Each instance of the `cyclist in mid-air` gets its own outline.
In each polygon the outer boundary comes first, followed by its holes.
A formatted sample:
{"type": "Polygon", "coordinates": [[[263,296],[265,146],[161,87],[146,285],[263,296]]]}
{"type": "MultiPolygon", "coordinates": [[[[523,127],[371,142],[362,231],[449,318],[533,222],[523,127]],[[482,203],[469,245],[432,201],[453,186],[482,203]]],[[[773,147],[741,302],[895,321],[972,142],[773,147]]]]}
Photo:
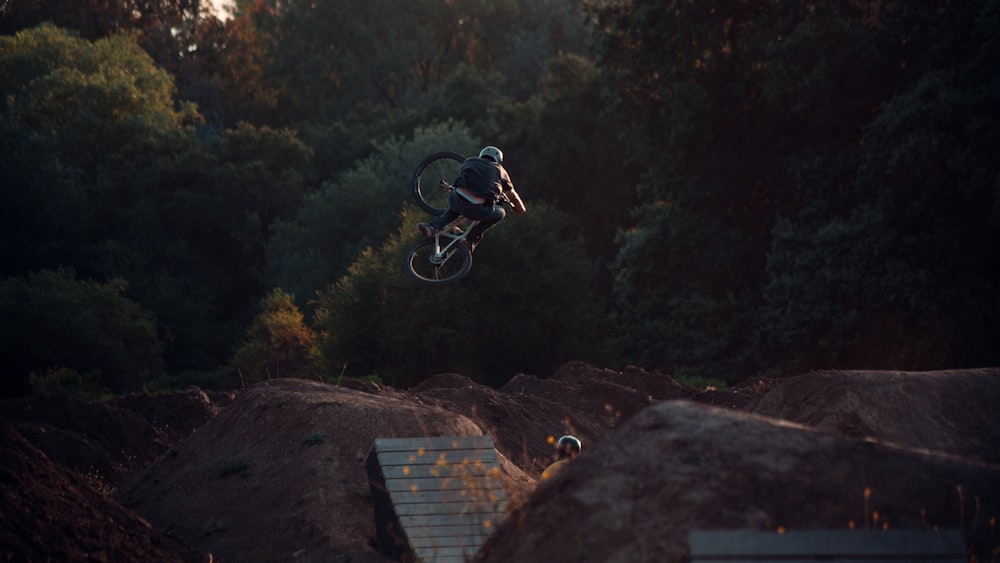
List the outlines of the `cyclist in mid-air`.
{"type": "Polygon", "coordinates": [[[514,213],[518,215],[525,213],[526,209],[509,176],[503,165],[503,154],[496,146],[486,146],[480,152],[478,157],[467,158],[463,163],[458,178],[453,182],[454,189],[449,197],[449,210],[430,223],[418,223],[418,231],[425,236],[433,236],[460,215],[479,222],[469,233],[467,240],[473,251],[485,232],[505,218],[506,212],[500,202],[503,196],[512,204],[514,213]]]}

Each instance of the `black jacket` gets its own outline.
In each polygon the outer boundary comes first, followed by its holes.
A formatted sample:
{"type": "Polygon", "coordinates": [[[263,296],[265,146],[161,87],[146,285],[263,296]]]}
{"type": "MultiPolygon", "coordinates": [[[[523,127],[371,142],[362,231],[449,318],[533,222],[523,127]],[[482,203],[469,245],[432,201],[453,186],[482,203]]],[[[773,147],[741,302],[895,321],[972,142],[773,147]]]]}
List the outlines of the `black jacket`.
{"type": "Polygon", "coordinates": [[[464,160],[459,176],[452,185],[459,187],[463,187],[475,194],[495,203],[499,200],[501,193],[514,190],[514,186],[506,170],[499,164],[487,159],[476,157],[471,157],[464,160]]]}

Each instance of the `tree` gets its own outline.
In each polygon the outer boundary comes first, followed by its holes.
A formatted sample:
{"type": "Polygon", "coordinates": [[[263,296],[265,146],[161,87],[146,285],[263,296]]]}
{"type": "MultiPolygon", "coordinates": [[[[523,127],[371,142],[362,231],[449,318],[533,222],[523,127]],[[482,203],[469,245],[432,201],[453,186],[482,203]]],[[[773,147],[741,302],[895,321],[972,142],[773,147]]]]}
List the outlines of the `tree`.
{"type": "Polygon", "coordinates": [[[162,367],[162,348],[152,315],[124,295],[127,288],[124,280],[114,279],[103,283],[79,279],[69,270],[41,270],[22,277],[9,277],[0,282],[0,315],[4,320],[0,333],[0,343],[8,375],[2,389],[4,397],[27,395],[29,377],[42,378],[65,369],[88,376],[98,387],[117,393],[139,390],[144,380],[160,374],[162,367]]]}
{"type": "MultiPolygon", "coordinates": [[[[590,5],[597,20],[597,61],[612,84],[612,102],[635,161],[646,163],[637,190],[636,226],[623,233],[621,250],[616,261],[614,290],[627,360],[681,373],[736,380],[747,377],[754,344],[753,316],[760,301],[759,287],[764,271],[767,246],[778,206],[797,199],[780,163],[800,140],[787,122],[787,104],[772,105],[769,96],[770,67],[775,46],[794,41],[799,33],[814,35],[816,26],[841,32],[845,17],[821,3],[813,10],[805,3],[774,2],[718,6],[701,3],[639,1],[590,5]]],[[[848,143],[852,131],[848,128],[838,141],[848,143]]]]}
{"type": "MultiPolygon", "coordinates": [[[[984,30],[996,19],[994,2],[960,6],[850,2],[773,2],[726,5],[639,1],[590,4],[597,21],[598,60],[613,85],[613,99],[637,158],[651,163],[640,182],[637,226],[625,233],[616,267],[615,298],[630,361],[736,381],[757,371],[850,365],[914,367],[961,361],[940,349],[921,355],[923,344],[957,332],[921,322],[919,311],[949,317],[996,301],[992,274],[955,256],[971,248],[976,264],[993,263],[988,220],[969,211],[994,201],[982,179],[993,177],[980,141],[994,118],[994,95],[974,86],[994,80],[987,64],[996,44],[984,30]],[[941,110],[976,116],[968,137],[959,140],[951,133],[962,119],[938,119],[941,110]],[[935,165],[916,179],[894,161],[935,165]],[[955,195],[947,187],[956,177],[969,179],[955,195]],[[954,67],[973,70],[965,80],[951,74],[954,67]],[[879,347],[864,345],[874,335],[882,339],[879,347]],[[956,97],[956,83],[973,93],[956,97]],[[948,264],[950,278],[931,263],[948,264]],[[928,231],[937,221],[950,227],[928,231]]],[[[978,316],[973,333],[989,333],[993,324],[978,316]]]]}
{"type": "Polygon", "coordinates": [[[255,303],[268,286],[263,282],[265,243],[276,220],[290,218],[298,208],[311,176],[311,151],[290,131],[241,125],[227,131],[196,125],[200,117],[190,105],[173,106],[174,82],[127,36],[113,36],[91,43],[48,25],[0,39],[0,86],[6,103],[0,125],[7,134],[1,142],[10,158],[1,163],[3,214],[11,219],[0,225],[4,243],[0,245],[9,273],[22,274],[29,269],[70,267],[87,279],[127,279],[134,299],[155,313],[164,333],[165,356],[170,370],[213,369],[225,363],[255,303]]]}
{"type": "Polygon", "coordinates": [[[235,352],[229,364],[230,371],[237,372],[244,384],[279,377],[309,377],[316,373],[318,354],[314,333],[305,325],[303,315],[295,304],[293,296],[277,288],[260,301],[260,311],[247,329],[244,342],[235,352]]]}
{"type": "Polygon", "coordinates": [[[603,79],[593,61],[578,55],[560,54],[549,61],[541,90],[526,102],[494,105],[490,113],[492,121],[506,125],[499,134],[498,144],[509,149],[507,153],[515,183],[523,196],[533,201],[542,199],[559,207],[577,223],[591,255],[606,266],[601,267],[602,287],[610,287],[610,266],[618,250],[615,238],[618,229],[625,229],[630,222],[629,212],[638,202],[635,191],[639,171],[628,162],[628,152],[620,136],[620,127],[615,114],[605,111],[602,97],[603,79]]]}
{"type": "Polygon", "coordinates": [[[359,105],[375,104],[390,111],[406,111],[421,107],[428,92],[441,95],[441,87],[462,65],[489,79],[490,88],[501,95],[523,99],[540,84],[545,61],[559,52],[582,52],[585,39],[584,17],[579,4],[553,0],[477,0],[458,2],[415,0],[403,7],[391,0],[373,0],[362,4],[340,0],[318,2],[243,1],[237,2],[236,21],[251,13],[258,36],[266,41],[267,74],[275,79],[280,100],[273,124],[287,124],[316,119],[332,122],[343,119],[359,105]]]}
{"type": "Polygon", "coordinates": [[[276,222],[292,217],[302,201],[312,153],[293,133],[245,125],[214,135],[199,135],[185,131],[164,132],[106,154],[108,165],[97,179],[102,191],[96,193],[101,221],[93,226],[93,241],[86,264],[131,279],[137,298],[154,311],[173,336],[167,345],[167,356],[171,369],[202,369],[223,365],[256,303],[268,287],[264,279],[266,243],[276,222]]]}
{"type": "Polygon", "coordinates": [[[765,326],[776,355],[785,358],[785,370],[810,365],[906,369],[928,369],[996,363],[998,324],[992,312],[1000,301],[1000,273],[997,269],[1000,196],[994,182],[1000,172],[992,155],[998,137],[998,93],[986,85],[997,82],[996,60],[1000,47],[990,30],[1000,21],[1000,11],[994,2],[971,2],[945,10],[908,6],[883,24],[923,43],[919,50],[905,50],[907,67],[913,74],[865,128],[864,143],[842,160],[855,165],[836,189],[817,181],[807,210],[780,223],[770,252],[765,326]]]}
{"type": "Polygon", "coordinates": [[[74,36],[69,31],[45,25],[0,38],[0,94],[4,96],[3,120],[11,125],[42,134],[54,134],[62,160],[86,169],[101,161],[102,153],[111,145],[121,145],[143,136],[146,130],[175,128],[199,119],[195,107],[184,103],[176,110],[173,103],[174,85],[169,74],[158,68],[131,36],[115,35],[92,43],[74,36]]]}
{"type": "Polygon", "coordinates": [[[0,6],[0,34],[10,34],[47,22],[63,28],[74,30],[85,39],[94,40],[122,32],[137,31],[144,35],[156,35],[185,27],[184,23],[211,9],[210,3],[196,0],[6,0],[0,6]]]}
{"type": "Polygon", "coordinates": [[[4,155],[0,162],[0,277],[36,270],[59,263],[65,257],[74,253],[88,223],[91,211],[80,169],[54,157],[58,148],[51,135],[39,134],[6,123],[0,116],[0,154],[4,155]]]}
{"type": "Polygon", "coordinates": [[[224,25],[213,15],[211,2],[204,0],[6,0],[0,4],[0,34],[12,34],[43,24],[55,25],[91,42],[116,35],[130,35],[154,60],[157,65],[174,75],[187,93],[194,93],[198,89],[191,83],[199,83],[198,74],[209,76],[214,59],[213,39],[219,36],[224,25]]]}

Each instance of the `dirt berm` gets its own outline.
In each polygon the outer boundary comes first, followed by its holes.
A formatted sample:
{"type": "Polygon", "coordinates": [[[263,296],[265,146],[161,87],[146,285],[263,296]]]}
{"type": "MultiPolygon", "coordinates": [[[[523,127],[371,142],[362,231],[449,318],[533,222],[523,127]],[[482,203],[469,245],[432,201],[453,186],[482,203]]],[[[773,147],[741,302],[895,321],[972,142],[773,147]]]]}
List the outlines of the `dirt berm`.
{"type": "Polygon", "coordinates": [[[340,387],[304,380],[271,380],[229,396],[192,393],[156,398],[128,398],[94,406],[67,401],[71,419],[29,401],[0,403],[0,413],[8,422],[4,452],[17,450],[20,461],[3,461],[4,520],[3,555],[22,561],[47,561],[51,545],[63,545],[61,553],[98,553],[91,558],[119,561],[253,561],[364,562],[387,561],[374,548],[374,522],[363,461],[375,437],[492,434],[500,456],[514,510],[479,554],[480,562],[685,561],[687,532],[694,528],[790,529],[868,527],[962,529],[979,561],[988,561],[998,544],[995,517],[1000,515],[1000,369],[915,373],[885,372],[817,372],[780,380],[751,380],[725,391],[700,391],[682,386],[663,373],[633,368],[618,372],[573,362],[545,379],[516,374],[502,389],[489,389],[457,374],[441,374],[408,391],[359,382],[340,387]],[[108,494],[88,493],[69,498],[73,513],[41,500],[11,502],[22,489],[67,501],[66,487],[88,488],[94,480],[80,478],[90,460],[125,467],[108,475],[108,494]],[[572,432],[584,441],[584,453],[551,481],[541,484],[535,479],[552,458],[548,437],[572,432]],[[116,506],[115,521],[149,539],[125,544],[125,537],[92,535],[86,543],[72,531],[106,516],[116,506]],[[50,469],[60,471],[64,481],[38,478],[50,469]],[[106,425],[117,415],[129,432],[106,425]],[[58,510],[74,523],[61,523],[50,511],[58,510]],[[190,417],[170,416],[171,409],[190,417]]]}

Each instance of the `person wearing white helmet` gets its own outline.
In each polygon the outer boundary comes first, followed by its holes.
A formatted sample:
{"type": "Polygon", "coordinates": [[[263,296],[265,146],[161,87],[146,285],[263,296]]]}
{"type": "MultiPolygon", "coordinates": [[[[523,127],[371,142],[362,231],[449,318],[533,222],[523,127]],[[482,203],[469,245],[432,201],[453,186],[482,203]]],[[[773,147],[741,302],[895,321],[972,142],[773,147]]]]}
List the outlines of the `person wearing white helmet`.
{"type": "Polygon", "coordinates": [[[582,448],[582,444],[580,440],[574,436],[570,435],[564,435],[555,444],[557,460],[543,471],[541,478],[543,481],[551,478],[560,470],[577,456],[580,452],[582,448]]]}
{"type": "Polygon", "coordinates": [[[506,212],[500,202],[503,196],[511,203],[514,213],[518,215],[525,213],[526,208],[503,165],[503,152],[493,145],[482,148],[478,157],[467,158],[463,163],[458,177],[453,184],[455,188],[449,198],[449,209],[438,218],[428,223],[420,223],[417,231],[426,236],[433,236],[460,215],[479,222],[469,233],[467,240],[473,250],[481,239],[484,233],[505,218],[506,212]]]}

